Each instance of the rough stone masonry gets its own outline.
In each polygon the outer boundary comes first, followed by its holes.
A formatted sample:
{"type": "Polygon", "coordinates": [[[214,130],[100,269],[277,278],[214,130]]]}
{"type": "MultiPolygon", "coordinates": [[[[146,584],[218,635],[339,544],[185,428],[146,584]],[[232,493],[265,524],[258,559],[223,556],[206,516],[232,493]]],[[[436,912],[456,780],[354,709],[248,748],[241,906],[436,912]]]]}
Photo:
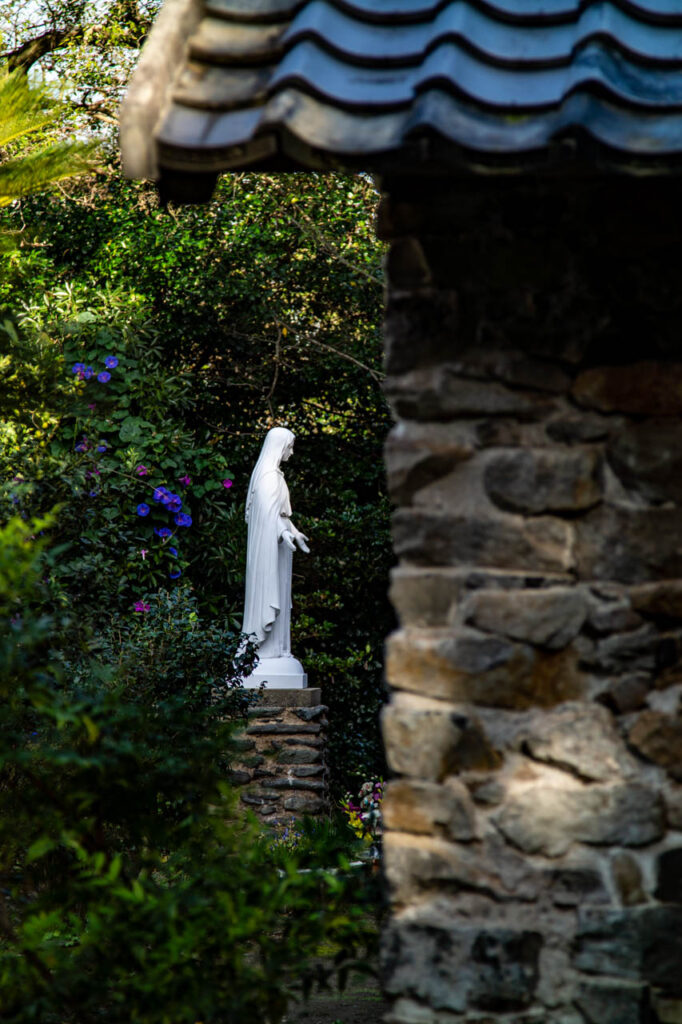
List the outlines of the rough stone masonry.
{"type": "Polygon", "coordinates": [[[240,790],[240,802],[267,825],[284,825],[303,816],[322,817],[328,815],[328,773],[326,763],[326,733],[328,708],[321,704],[321,689],[313,687],[301,689],[263,689],[248,712],[248,725],[234,741],[236,748],[230,779],[240,790]]]}
{"type": "Polygon", "coordinates": [[[387,443],[388,482],[395,502],[394,541],[399,561],[391,588],[401,627],[387,642],[387,676],[393,694],[382,721],[392,779],[385,800],[385,867],[393,912],[382,950],[385,985],[394,1002],[389,1024],[454,1024],[460,1022],[532,1024],[671,1024],[682,1021],[682,257],[679,186],[674,180],[547,178],[543,181],[415,179],[387,179],[377,227],[387,242],[387,393],[397,421],[387,443]]]}

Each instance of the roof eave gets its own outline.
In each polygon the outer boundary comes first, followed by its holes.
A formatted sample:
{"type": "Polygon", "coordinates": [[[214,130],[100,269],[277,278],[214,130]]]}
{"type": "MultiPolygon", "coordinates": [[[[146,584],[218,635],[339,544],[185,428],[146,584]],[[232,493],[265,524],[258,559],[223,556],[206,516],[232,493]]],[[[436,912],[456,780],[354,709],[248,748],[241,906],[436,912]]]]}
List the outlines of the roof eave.
{"type": "Polygon", "coordinates": [[[119,117],[119,133],[123,171],[127,178],[159,180],[155,128],[164,113],[171,94],[171,86],[186,56],[188,40],[200,22],[203,12],[203,0],[166,0],[149,34],[121,105],[119,117]]]}

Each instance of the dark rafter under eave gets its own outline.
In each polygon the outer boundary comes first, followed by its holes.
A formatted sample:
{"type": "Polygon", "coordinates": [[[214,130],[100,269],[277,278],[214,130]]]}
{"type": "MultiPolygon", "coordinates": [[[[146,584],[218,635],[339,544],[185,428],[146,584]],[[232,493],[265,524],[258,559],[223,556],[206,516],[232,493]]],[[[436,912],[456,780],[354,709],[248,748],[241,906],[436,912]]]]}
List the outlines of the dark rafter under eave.
{"type": "Polygon", "coordinates": [[[168,197],[188,201],[208,198],[218,173],[238,169],[361,169],[385,173],[462,173],[592,171],[665,174],[682,169],[682,3],[678,0],[491,0],[166,0],[140,59],[121,112],[121,144],[125,171],[129,176],[157,178],[168,197]]]}

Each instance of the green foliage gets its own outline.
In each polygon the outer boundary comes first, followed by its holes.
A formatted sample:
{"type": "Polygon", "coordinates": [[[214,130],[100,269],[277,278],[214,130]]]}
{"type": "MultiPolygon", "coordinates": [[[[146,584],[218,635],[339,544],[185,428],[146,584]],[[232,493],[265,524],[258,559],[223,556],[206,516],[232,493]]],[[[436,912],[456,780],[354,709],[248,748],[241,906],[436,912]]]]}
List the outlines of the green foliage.
{"type": "Polygon", "coordinates": [[[31,84],[21,70],[10,72],[0,64],[0,145],[5,151],[5,158],[0,161],[0,206],[7,205],[17,198],[45,189],[48,185],[93,169],[93,145],[87,143],[68,141],[38,144],[32,148],[7,157],[6,147],[11,146],[16,151],[18,144],[28,136],[39,132],[57,121],[63,109],[56,102],[46,86],[31,84]]]}
{"type": "Polygon", "coordinates": [[[40,245],[29,244],[6,261],[6,275],[0,275],[0,307],[21,296],[16,342],[7,337],[1,348],[2,401],[11,435],[0,452],[9,482],[6,508],[20,509],[28,516],[61,504],[59,539],[66,546],[54,575],[64,603],[77,603],[84,621],[101,624],[99,607],[130,613],[134,601],[168,584],[167,546],[178,547],[183,579],[193,584],[202,613],[226,618],[235,627],[241,619],[246,532],[242,514],[247,485],[265,430],[278,422],[298,434],[296,453],[287,468],[296,523],[311,539],[311,556],[295,558],[293,648],[305,660],[311,685],[321,685],[334,722],[331,738],[332,778],[339,796],[359,779],[385,773],[376,717],[383,699],[382,640],[393,625],[386,594],[391,556],[381,446],[389,424],[381,384],[379,251],[371,233],[375,195],[371,181],[361,177],[238,175],[225,180],[209,208],[162,211],[152,194],[111,174],[93,191],[72,185],[72,200],[47,203],[36,197],[23,203],[23,217],[41,225],[40,245]],[[148,484],[161,482],[178,490],[191,511],[194,525],[165,545],[149,534],[157,510],[148,484]],[[75,361],[101,368],[104,355],[115,354],[121,362],[106,387],[96,381],[79,382],[69,372],[75,361]],[[73,448],[84,435],[109,450],[97,456],[73,448]],[[145,521],[135,515],[135,506],[146,500],[154,512],[145,521]],[[140,463],[151,471],[144,479],[134,476],[140,463]],[[186,491],[177,483],[187,473],[193,481],[186,491]],[[84,476],[100,469],[97,488],[84,476]]]}
{"type": "MultiPolygon", "coordinates": [[[[41,591],[46,555],[31,536],[50,526],[48,521],[27,524],[14,518],[0,534],[0,778],[0,994],[3,1020],[11,1024],[86,1024],[97,1021],[144,1024],[236,1024],[279,1020],[292,993],[305,992],[319,974],[315,956],[322,940],[335,944],[341,969],[351,966],[359,942],[372,941],[372,931],[345,875],[322,870],[301,873],[293,852],[277,864],[252,823],[234,815],[231,792],[224,782],[232,724],[240,708],[232,686],[196,682],[189,690],[177,690],[160,669],[121,675],[96,661],[73,682],[49,654],[53,637],[69,623],[39,611],[49,602],[41,591]]],[[[176,630],[186,604],[165,604],[158,620],[146,619],[138,639],[141,651],[155,645],[163,620],[176,630]]]]}

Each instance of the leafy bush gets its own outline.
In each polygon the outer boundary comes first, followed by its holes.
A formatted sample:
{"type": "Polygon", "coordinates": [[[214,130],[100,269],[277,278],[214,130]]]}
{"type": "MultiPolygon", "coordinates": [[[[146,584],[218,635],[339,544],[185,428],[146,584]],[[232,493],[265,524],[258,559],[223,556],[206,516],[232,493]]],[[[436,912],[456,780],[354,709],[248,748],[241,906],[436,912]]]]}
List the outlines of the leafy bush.
{"type": "MultiPolygon", "coordinates": [[[[90,677],[82,665],[75,683],[49,655],[56,631],[69,626],[46,612],[44,542],[31,539],[51,524],[14,519],[0,534],[0,928],[0,1005],[7,1024],[86,1024],[97,1021],[144,1024],[236,1024],[278,1021],[292,993],[304,991],[319,974],[315,954],[322,940],[338,948],[340,966],[351,964],[359,942],[371,940],[372,932],[345,876],[322,871],[300,873],[294,852],[276,865],[267,844],[254,832],[255,824],[234,815],[232,795],[224,781],[232,724],[240,710],[233,688],[207,680],[178,690],[164,672],[139,668],[132,678],[94,660],[90,677]]],[[[136,642],[141,652],[156,649],[162,614],[176,624],[187,599],[176,591],[159,609],[159,618],[142,618],[136,642]]],[[[133,644],[134,626],[125,643],[133,644]]]]}

